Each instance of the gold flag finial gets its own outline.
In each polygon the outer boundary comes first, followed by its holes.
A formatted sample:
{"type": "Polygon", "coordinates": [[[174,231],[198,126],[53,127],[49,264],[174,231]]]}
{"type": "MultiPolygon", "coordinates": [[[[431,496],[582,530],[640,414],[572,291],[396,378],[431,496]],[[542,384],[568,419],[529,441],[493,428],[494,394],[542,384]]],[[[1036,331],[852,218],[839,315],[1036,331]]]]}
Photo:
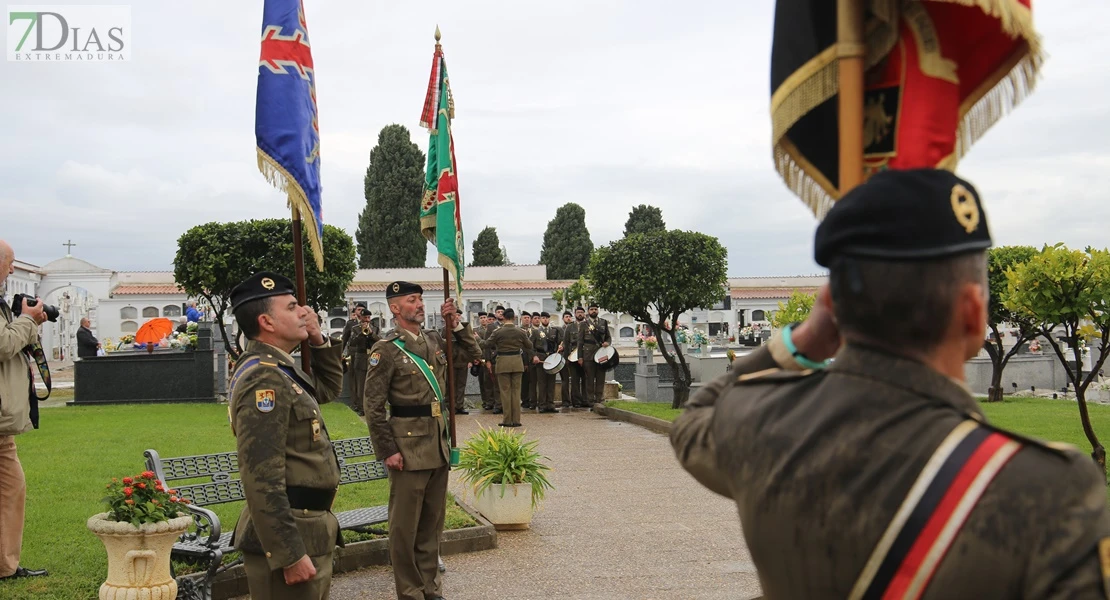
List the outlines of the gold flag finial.
{"type": "Polygon", "coordinates": [[[438,24],[437,24],[435,32],[435,36],[434,36],[437,43],[437,44],[440,42],[441,38],[441,33],[438,24]]]}

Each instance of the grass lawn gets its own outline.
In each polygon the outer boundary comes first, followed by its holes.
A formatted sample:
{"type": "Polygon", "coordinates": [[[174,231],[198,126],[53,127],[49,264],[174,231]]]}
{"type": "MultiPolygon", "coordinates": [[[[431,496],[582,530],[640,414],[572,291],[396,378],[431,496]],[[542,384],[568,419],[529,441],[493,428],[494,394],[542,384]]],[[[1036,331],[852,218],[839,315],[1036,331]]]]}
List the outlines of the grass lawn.
{"type": "MultiPolygon", "coordinates": [[[[94,600],[107,572],[107,559],[101,542],[84,525],[89,516],[105,510],[101,502],[103,487],[111,478],[133,475],[144,470],[143,450],[154,448],[164,457],[232,451],[236,448],[229,426],[226,405],[205,404],[158,405],[47,408],[41,411],[40,429],[15,438],[28,484],[26,523],[21,564],[31,568],[47,568],[52,573],[46,578],[0,582],[0,598],[7,600],[94,600]]],[[[389,497],[387,480],[340,486],[334,511],[386,504],[389,497]]],[[[329,404],[321,407],[332,439],[367,436],[367,427],[352,410],[342,404],[329,404]]],[[[234,527],[243,504],[239,502],[210,507],[220,516],[225,532],[234,527]]],[[[464,527],[474,522],[453,504],[447,515],[447,528],[464,527]]]]}
{"type": "MultiPolygon", "coordinates": [[[[1089,453],[1090,446],[1082,430],[1077,406],[1074,401],[1019,397],[1009,397],[1001,403],[979,402],[990,423],[1037,439],[1069,443],[1079,448],[1085,453],[1089,453]]],[[[650,416],[673,422],[683,410],[671,409],[669,403],[647,403],[624,401],[607,401],[606,406],[650,416]]],[[[1110,406],[1088,403],[1093,428],[1104,444],[1110,443],[1110,406]]]]}

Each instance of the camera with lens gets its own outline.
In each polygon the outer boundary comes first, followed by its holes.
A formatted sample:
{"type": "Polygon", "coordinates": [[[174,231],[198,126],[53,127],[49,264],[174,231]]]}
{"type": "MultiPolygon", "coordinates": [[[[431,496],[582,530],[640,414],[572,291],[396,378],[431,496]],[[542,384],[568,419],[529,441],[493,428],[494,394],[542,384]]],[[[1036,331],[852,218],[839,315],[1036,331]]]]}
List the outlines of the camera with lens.
{"type": "MultiPolygon", "coordinates": [[[[37,306],[38,300],[32,296],[21,294],[16,294],[13,296],[12,311],[14,316],[20,316],[23,306],[23,300],[26,299],[28,306],[37,306]]],[[[43,304],[43,308],[44,312],[47,316],[49,321],[53,322],[57,322],[60,313],[56,306],[43,304]]]]}

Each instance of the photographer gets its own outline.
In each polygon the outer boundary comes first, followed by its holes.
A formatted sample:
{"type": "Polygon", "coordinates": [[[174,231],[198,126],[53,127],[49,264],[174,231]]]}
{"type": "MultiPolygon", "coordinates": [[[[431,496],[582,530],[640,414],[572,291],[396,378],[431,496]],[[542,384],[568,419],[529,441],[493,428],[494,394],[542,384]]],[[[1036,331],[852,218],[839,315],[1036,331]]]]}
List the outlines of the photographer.
{"type": "MultiPolygon", "coordinates": [[[[24,474],[17,454],[14,437],[37,427],[37,402],[30,377],[31,365],[23,349],[38,341],[38,326],[48,318],[42,301],[22,299],[18,318],[14,318],[12,310],[0,293],[0,314],[3,318],[0,331],[0,580],[47,575],[46,570],[27,569],[19,565],[23,531],[26,484],[24,474]]],[[[4,289],[8,276],[14,272],[14,250],[5,242],[0,239],[0,290],[4,289]]]]}

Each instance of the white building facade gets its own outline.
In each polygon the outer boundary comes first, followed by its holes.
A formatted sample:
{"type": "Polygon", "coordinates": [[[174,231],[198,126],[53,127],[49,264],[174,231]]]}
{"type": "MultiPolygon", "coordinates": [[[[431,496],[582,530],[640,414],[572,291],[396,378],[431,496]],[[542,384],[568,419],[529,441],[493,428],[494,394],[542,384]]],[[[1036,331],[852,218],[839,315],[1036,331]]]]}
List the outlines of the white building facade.
{"type": "MultiPolygon", "coordinates": [[[[116,272],[68,255],[41,267],[17,261],[5,294],[9,299],[16,293],[33,294],[58,307],[62,314],[58,322],[43,325],[43,345],[47,355],[54,360],[70,359],[76,355],[76,332],[81,318],[89,317],[95,335],[102,341],[133,333],[145,322],[157,317],[180,319],[189,300],[197,300],[202,309],[206,301],[188,297],[175,282],[172,272],[116,272]]],[[[714,306],[682,314],[679,323],[721,339],[736,334],[742,326],[756,322],[768,327],[770,314],[795,291],[811,293],[826,281],[824,276],[750,277],[729,279],[730,293],[714,306]]],[[[570,286],[574,280],[548,280],[545,265],[513,265],[498,267],[470,267],[465,274],[463,307],[466,318],[475,322],[479,311],[491,312],[497,305],[523,312],[550,312],[553,323],[561,323],[561,312],[551,294],[570,286]]],[[[443,296],[442,272],[441,268],[359,269],[346,293],[346,306],[332,307],[321,314],[330,333],[341,331],[355,302],[365,302],[379,327],[388,330],[393,327],[385,296],[387,284],[400,279],[424,286],[428,328],[437,327],[442,323],[437,311],[443,296]]],[[[601,309],[600,316],[608,320],[615,347],[633,347],[640,324],[630,315],[601,309]]],[[[224,323],[234,332],[234,318],[226,314],[224,323]]]]}

